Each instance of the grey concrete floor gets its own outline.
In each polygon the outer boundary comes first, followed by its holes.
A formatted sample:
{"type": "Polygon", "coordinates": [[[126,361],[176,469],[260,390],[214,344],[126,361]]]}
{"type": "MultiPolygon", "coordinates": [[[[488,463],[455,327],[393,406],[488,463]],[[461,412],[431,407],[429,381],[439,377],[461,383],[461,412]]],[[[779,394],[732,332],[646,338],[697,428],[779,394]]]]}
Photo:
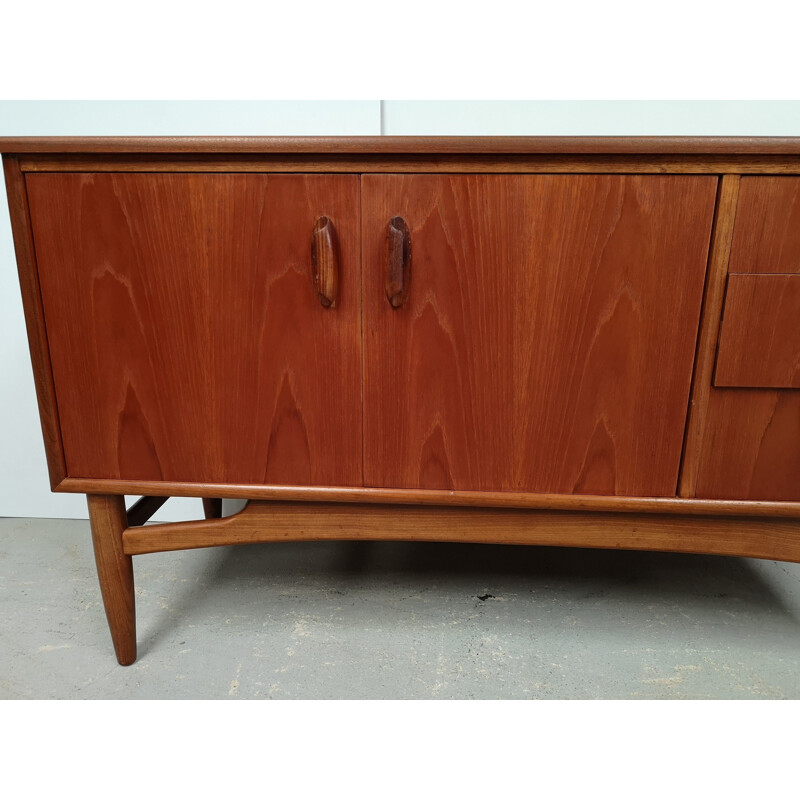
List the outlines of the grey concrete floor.
{"type": "Polygon", "coordinates": [[[135,558],[139,660],[128,669],[116,665],[101,602],[87,521],[0,519],[0,698],[800,698],[800,565],[729,558],[650,553],[417,543],[281,543],[148,555],[135,558]]]}

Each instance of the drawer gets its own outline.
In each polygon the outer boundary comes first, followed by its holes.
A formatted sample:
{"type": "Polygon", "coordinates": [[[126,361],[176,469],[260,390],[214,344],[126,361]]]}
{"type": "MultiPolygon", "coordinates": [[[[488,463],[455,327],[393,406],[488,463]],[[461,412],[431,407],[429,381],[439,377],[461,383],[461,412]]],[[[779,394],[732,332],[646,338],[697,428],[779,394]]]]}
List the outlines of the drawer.
{"type": "Polygon", "coordinates": [[[732,274],[729,278],[720,337],[714,383],[718,387],[767,388],[800,388],[800,275],[732,274]]]}
{"type": "Polygon", "coordinates": [[[800,177],[784,176],[748,176],[741,178],[729,268],[730,274],[800,274],[800,177]]]}

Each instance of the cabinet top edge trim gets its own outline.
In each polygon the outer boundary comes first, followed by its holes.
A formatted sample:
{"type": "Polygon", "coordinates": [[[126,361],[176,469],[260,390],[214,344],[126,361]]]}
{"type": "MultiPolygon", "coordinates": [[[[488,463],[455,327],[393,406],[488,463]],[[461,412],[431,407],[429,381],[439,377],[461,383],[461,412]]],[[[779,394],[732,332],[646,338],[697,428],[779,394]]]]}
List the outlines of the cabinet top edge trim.
{"type": "Polygon", "coordinates": [[[7,155],[39,153],[77,153],[90,154],[113,153],[210,153],[223,154],[227,153],[396,154],[557,154],[586,155],[609,154],[632,155],[688,154],[697,155],[723,154],[736,155],[800,155],[800,137],[596,136],[564,137],[522,136],[338,136],[318,137],[156,136],[71,137],[0,137],[0,153],[7,155]]]}

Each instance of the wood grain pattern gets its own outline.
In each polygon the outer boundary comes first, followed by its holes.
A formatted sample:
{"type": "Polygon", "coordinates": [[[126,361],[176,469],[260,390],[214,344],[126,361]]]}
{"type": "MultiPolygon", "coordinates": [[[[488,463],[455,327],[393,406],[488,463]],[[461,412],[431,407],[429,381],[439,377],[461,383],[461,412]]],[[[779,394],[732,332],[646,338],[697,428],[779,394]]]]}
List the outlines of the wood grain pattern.
{"type": "Polygon", "coordinates": [[[163,524],[124,532],[125,553],[136,554],[221,545],[276,541],[347,540],[385,540],[522,544],[705,553],[800,561],[800,520],[730,519],[549,512],[540,511],[329,505],[314,506],[280,503],[250,503],[244,511],[219,521],[163,524]]]}
{"type": "Polygon", "coordinates": [[[700,498],[770,500],[775,501],[800,501],[800,392],[794,391],[747,389],[712,389],[710,396],[708,418],[701,456],[696,495],[700,498]]]}
{"type": "Polygon", "coordinates": [[[751,500],[715,500],[668,497],[637,497],[516,492],[464,491],[406,489],[287,486],[150,482],[66,478],[58,487],[59,491],[90,493],[104,492],[127,495],[142,493],[167,496],[202,497],[212,494],[231,499],[282,501],[316,503],[320,502],[422,505],[580,511],[610,511],[623,513],[692,514],[702,516],[769,516],[800,519],[800,502],[778,502],[751,500]]]}
{"type": "Polygon", "coordinates": [[[703,177],[544,176],[417,176],[363,176],[362,215],[364,222],[364,323],[365,339],[364,464],[366,485],[411,488],[646,496],[675,495],[717,180],[703,177]],[[385,225],[395,215],[403,216],[412,232],[415,277],[407,303],[396,311],[386,301],[383,283],[385,225]]]}
{"type": "Polygon", "coordinates": [[[123,536],[127,523],[124,497],[90,495],[87,497],[96,564],[104,606],[118,662],[122,665],[132,664],[136,659],[136,629],[134,583],[132,559],[123,549],[123,536]]]}
{"type": "Polygon", "coordinates": [[[729,272],[734,273],[771,273],[800,274],[800,178],[759,176],[742,178],[729,272]]]}
{"type": "Polygon", "coordinates": [[[800,155],[800,137],[582,136],[571,137],[521,136],[353,136],[301,137],[203,136],[121,136],[117,137],[0,137],[0,153],[176,153],[199,152],[232,153],[419,153],[445,154],[450,153],[557,153],[580,154],[616,153],[625,154],[691,153],[698,154],[787,154],[800,155]]]}
{"type": "Polygon", "coordinates": [[[654,173],[795,175],[800,173],[800,156],[781,155],[642,155],[496,154],[488,153],[450,154],[332,153],[262,154],[255,155],[199,153],[184,154],[116,155],[35,154],[19,156],[23,172],[87,171],[92,172],[265,172],[388,173],[421,172],[444,173],[654,173]]]}
{"type": "Polygon", "coordinates": [[[359,198],[358,178],[345,176],[39,174],[26,176],[69,476],[139,480],[326,485],[361,485],[361,407],[359,198]],[[339,301],[334,311],[322,309],[310,279],[311,230],[317,217],[328,215],[337,224],[342,266],[339,301]]]}
{"type": "Polygon", "coordinates": [[[700,324],[695,357],[695,364],[678,489],[680,497],[693,497],[695,493],[716,355],[719,330],[741,178],[737,175],[721,177],[719,182],[700,324]]]}
{"type": "Polygon", "coordinates": [[[23,308],[41,426],[51,488],[55,488],[66,476],[66,470],[49,348],[48,337],[44,316],[25,180],[17,160],[4,156],[3,163],[12,231],[22,298],[23,308]]]}
{"type": "Polygon", "coordinates": [[[736,274],[729,276],[714,383],[717,387],[784,388],[800,388],[800,275],[753,275],[736,274]]]}

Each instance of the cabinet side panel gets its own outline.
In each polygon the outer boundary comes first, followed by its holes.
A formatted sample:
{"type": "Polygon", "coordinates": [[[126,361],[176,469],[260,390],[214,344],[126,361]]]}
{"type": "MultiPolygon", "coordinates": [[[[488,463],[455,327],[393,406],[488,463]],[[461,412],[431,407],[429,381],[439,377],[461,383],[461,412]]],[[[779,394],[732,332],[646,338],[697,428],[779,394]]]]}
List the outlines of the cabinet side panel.
{"type": "Polygon", "coordinates": [[[604,495],[675,496],[717,183],[714,177],[681,176],[517,175],[499,176],[387,175],[362,178],[365,306],[365,484],[429,489],[523,491],[604,495]],[[403,217],[411,230],[413,267],[409,300],[398,310],[388,304],[384,290],[386,224],[395,214],[403,217]]]}
{"type": "Polygon", "coordinates": [[[359,485],[361,481],[361,416],[359,184],[356,176],[73,174],[28,176],[33,224],[69,476],[80,477],[296,485],[359,485]],[[311,282],[311,235],[316,218],[326,215],[337,228],[341,270],[337,307],[323,309],[311,282]]]}
{"type": "Polygon", "coordinates": [[[51,488],[55,487],[67,476],[53,379],[47,333],[42,303],[25,179],[16,158],[5,156],[3,162],[12,231],[19,276],[26,327],[51,488]]]}

